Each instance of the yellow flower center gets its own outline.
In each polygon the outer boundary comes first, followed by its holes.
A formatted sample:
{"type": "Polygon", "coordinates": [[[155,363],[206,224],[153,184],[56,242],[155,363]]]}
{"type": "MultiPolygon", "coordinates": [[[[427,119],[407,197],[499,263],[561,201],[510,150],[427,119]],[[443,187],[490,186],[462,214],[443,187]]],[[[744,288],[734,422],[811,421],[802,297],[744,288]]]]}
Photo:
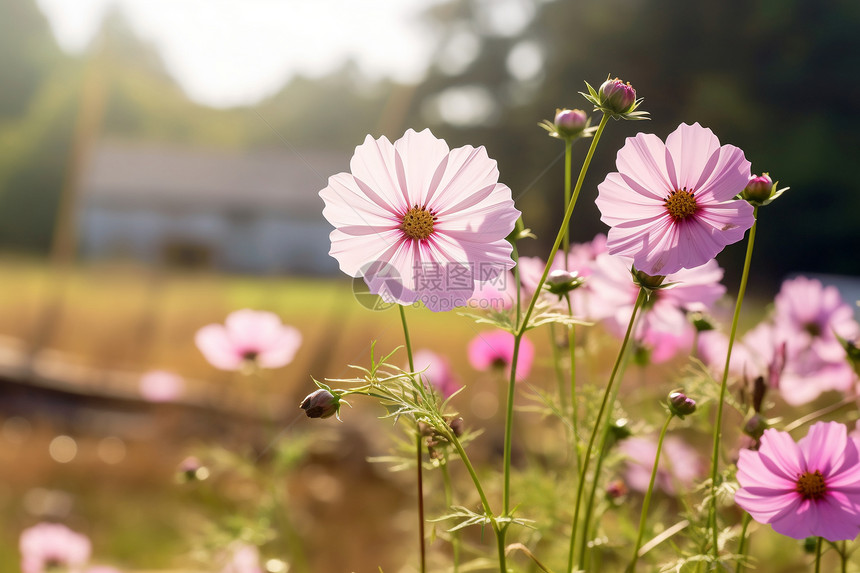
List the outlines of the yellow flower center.
{"type": "Polygon", "coordinates": [[[673,190],[665,200],[665,206],[671,217],[676,221],[683,220],[695,214],[698,208],[693,192],[689,191],[685,188],[678,190],[673,190]]]}
{"type": "Polygon", "coordinates": [[[818,469],[813,472],[806,472],[800,475],[797,480],[796,491],[801,494],[802,498],[806,500],[817,500],[824,496],[826,489],[825,481],[823,476],[818,469]]]}
{"type": "Polygon", "coordinates": [[[425,240],[432,235],[436,218],[431,212],[424,207],[418,207],[417,205],[412,208],[404,215],[400,228],[409,238],[417,240],[425,240]]]}

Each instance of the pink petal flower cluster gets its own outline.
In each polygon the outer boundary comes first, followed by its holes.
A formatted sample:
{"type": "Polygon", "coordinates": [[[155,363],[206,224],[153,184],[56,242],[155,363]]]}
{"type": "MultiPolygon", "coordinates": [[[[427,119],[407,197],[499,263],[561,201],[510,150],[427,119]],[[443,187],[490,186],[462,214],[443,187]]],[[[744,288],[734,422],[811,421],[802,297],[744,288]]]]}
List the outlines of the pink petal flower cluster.
{"type": "MultiPolygon", "coordinates": [[[[606,235],[599,234],[591,241],[583,243],[572,244],[566,262],[563,251],[559,251],[553,261],[550,271],[561,270],[569,270],[586,279],[582,286],[570,292],[571,305],[573,316],[586,320],[594,319],[591,302],[600,294],[595,292],[588,279],[592,274],[597,256],[606,252],[606,235]]],[[[524,296],[531,296],[535,290],[545,267],[546,261],[538,257],[519,257],[520,277],[524,296]]],[[[558,303],[559,311],[567,312],[566,302],[558,301],[558,296],[547,293],[543,296],[549,301],[558,303]]]]}
{"type": "MultiPolygon", "coordinates": [[[[493,367],[503,367],[509,376],[514,352],[514,335],[509,332],[500,330],[479,333],[468,345],[468,355],[469,361],[473,368],[480,371],[485,371],[493,367]]],[[[528,377],[531,370],[535,352],[534,346],[527,338],[523,337],[520,344],[518,359],[515,376],[515,380],[523,380],[528,377]]]]}
{"type": "MultiPolygon", "coordinates": [[[[785,401],[792,405],[800,405],[812,401],[825,391],[851,391],[856,381],[856,375],[847,360],[845,351],[834,334],[850,339],[860,335],[860,326],[853,318],[853,310],[841,298],[836,288],[831,286],[825,287],[820,281],[800,277],[784,282],[776,299],[772,318],[759,324],[734,345],[729,373],[749,380],[763,375],[771,387],[778,388],[785,401]]],[[[703,361],[720,375],[724,366],[727,344],[725,335],[716,331],[701,334],[699,349],[703,361]]]]}
{"type": "Polygon", "coordinates": [[[182,396],[185,386],[185,380],[180,376],[172,372],[161,370],[154,370],[146,373],[142,376],[139,382],[139,390],[142,397],[146,400],[152,402],[170,402],[176,400],[182,396]]]}
{"type": "Polygon", "coordinates": [[[21,554],[21,573],[45,573],[53,567],[65,567],[69,573],[79,573],[90,557],[91,551],[91,541],[84,535],[75,532],[63,525],[54,523],[41,523],[22,531],[19,542],[19,547],[21,554]]]}
{"type": "Polygon", "coordinates": [[[443,398],[449,397],[461,387],[461,385],[455,376],[446,358],[431,351],[424,349],[416,352],[413,358],[416,371],[421,373],[422,379],[436,389],[443,398]]]}
{"type": "MultiPolygon", "coordinates": [[[[680,490],[689,490],[704,472],[702,461],[694,448],[677,436],[667,436],[664,441],[655,486],[669,495],[674,495],[680,490]]],[[[635,436],[623,440],[619,446],[619,450],[627,458],[624,475],[624,481],[629,488],[643,493],[647,491],[657,451],[657,443],[654,437],[641,437],[635,436]]]]}
{"type": "Polygon", "coordinates": [[[750,164],[740,149],[730,145],[722,146],[712,131],[697,124],[681,124],[667,139],[665,145],[656,135],[640,133],[628,139],[617,155],[617,172],[610,173],[598,187],[599,193],[596,203],[601,213],[601,220],[610,226],[607,243],[608,253],[632,257],[637,269],[653,276],[672,274],[680,270],[699,267],[715,257],[725,246],[741,240],[754,221],[752,206],[745,201],[734,199],[746,186],[750,179],[750,164]]]}
{"type": "Polygon", "coordinates": [[[830,541],[853,540],[860,532],[860,457],[857,446],[848,436],[846,426],[835,422],[819,422],[811,427],[806,437],[795,443],[789,434],[772,429],[764,430],[759,451],[741,450],[738,464],[737,478],[741,488],[735,493],[735,502],[760,523],[771,524],[776,532],[797,539],[820,536],[830,541]]]}
{"type": "Polygon", "coordinates": [[[211,324],[203,327],[197,331],[195,338],[196,345],[210,364],[219,369],[231,371],[239,370],[251,364],[263,368],[271,369],[283,367],[292,361],[302,341],[301,333],[292,326],[284,325],[276,314],[269,312],[244,309],[232,312],[226,319],[225,324],[211,324]]]}
{"type": "Polygon", "coordinates": [[[329,178],[328,186],[319,193],[325,204],[323,215],[335,228],[331,235],[331,256],[338,260],[341,270],[353,277],[364,277],[371,292],[404,306],[421,300],[430,310],[439,311],[465,305],[475,290],[476,283],[490,280],[514,266],[511,256],[512,246],[506,240],[520,215],[513,202],[509,187],[499,183],[496,162],[488,157],[484,148],[467,146],[451,150],[445,142],[434,137],[428,129],[418,133],[410,129],[393,145],[385,136],[375,140],[368,136],[363,144],[357,147],[350,164],[351,173],[340,173],[329,178]]]}
{"type": "MultiPolygon", "coordinates": [[[[715,260],[711,259],[704,265],[691,269],[683,269],[666,277],[665,284],[675,283],[668,287],[653,291],[650,299],[646,304],[634,332],[634,339],[637,345],[648,350],[652,363],[661,363],[670,359],[683,350],[689,350],[695,337],[695,329],[686,315],[690,312],[707,312],[725,292],[725,288],[720,282],[724,273],[715,260]]],[[[605,254],[598,256],[591,279],[592,288],[598,295],[591,300],[593,316],[602,320],[608,331],[619,338],[624,336],[639,290],[632,280],[630,259],[605,254]]]]}

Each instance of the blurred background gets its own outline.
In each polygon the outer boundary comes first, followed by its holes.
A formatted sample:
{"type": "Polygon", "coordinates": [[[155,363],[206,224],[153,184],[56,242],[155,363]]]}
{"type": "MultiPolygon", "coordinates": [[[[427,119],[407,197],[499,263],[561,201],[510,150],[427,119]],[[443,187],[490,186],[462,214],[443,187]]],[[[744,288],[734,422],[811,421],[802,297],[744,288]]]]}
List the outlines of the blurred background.
{"type": "MultiPolygon", "coordinates": [[[[792,190],[762,212],[750,287],[761,301],[770,299],[785,276],[798,273],[851,277],[860,274],[860,184],[852,169],[860,147],[860,4],[852,0],[731,0],[695,3],[678,0],[388,0],[303,2],[258,0],[0,0],[0,516],[0,571],[17,571],[17,536],[21,529],[41,519],[62,519],[89,533],[106,560],[137,569],[171,567],[188,546],[176,533],[200,530],[207,517],[239,502],[176,490],[173,472],[190,449],[212,443],[243,443],[242,430],[257,421],[259,393],[274,396],[284,424],[300,434],[309,425],[294,408],[316,378],[345,376],[347,363],[367,363],[371,339],[387,350],[399,344],[396,317],[359,306],[329,253],[328,227],[318,194],[333,173],[348,170],[350,155],[367,134],[398,139],[407,128],[429,128],[452,146],[485,145],[538,239],[523,244],[521,254],[545,256],[561,214],[562,146],[536,125],[560,107],[585,107],[584,80],[597,87],[610,74],[632,82],[652,120],[610,124],[593,163],[572,226],[574,240],[584,241],[605,230],[592,201],[625,138],[644,130],[665,138],[680,122],[699,122],[744,151],[756,174],[766,171],[792,190]],[[302,331],[304,342],[293,364],[251,384],[208,365],[193,344],[195,330],[243,307],[271,310],[302,331]],[[146,401],[139,390],[140,374],[155,368],[180,374],[186,382],[182,397],[168,404],[146,401]],[[188,503],[188,513],[176,516],[177,503],[188,503]]],[[[350,420],[347,437],[319,440],[297,483],[340,484],[312,491],[299,513],[345,503],[358,512],[380,507],[373,498],[352,499],[330,461],[348,457],[370,482],[387,492],[388,472],[365,466],[364,457],[387,451],[375,438],[380,426],[350,420]]],[[[465,381],[475,376],[466,363],[465,345],[474,334],[461,317],[416,313],[417,345],[445,354],[465,381]]],[[[744,246],[735,244],[720,255],[730,293],[737,287],[744,246]]],[[[396,521],[373,533],[383,539],[405,534],[396,521]]],[[[386,569],[397,570],[408,556],[391,552],[386,569]]],[[[346,571],[346,562],[331,561],[317,570],[346,571]]],[[[379,555],[370,555],[365,569],[351,561],[356,571],[375,570],[379,555]]],[[[585,152],[581,143],[574,148],[576,166],[585,152]]]]}

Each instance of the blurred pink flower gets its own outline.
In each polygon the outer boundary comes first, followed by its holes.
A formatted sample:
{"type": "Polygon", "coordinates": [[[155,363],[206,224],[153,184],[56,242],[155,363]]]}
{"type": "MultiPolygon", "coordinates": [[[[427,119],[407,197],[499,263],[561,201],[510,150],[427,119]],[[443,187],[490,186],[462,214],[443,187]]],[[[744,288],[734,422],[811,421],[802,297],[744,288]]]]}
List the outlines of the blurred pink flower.
{"type": "MultiPolygon", "coordinates": [[[[606,252],[606,235],[598,234],[591,242],[572,244],[566,262],[563,252],[559,251],[554,259],[550,272],[557,270],[569,270],[586,279],[582,286],[570,292],[571,304],[573,316],[584,319],[594,319],[590,302],[596,295],[593,288],[587,279],[591,276],[597,255],[606,252]]],[[[547,262],[539,257],[520,257],[519,261],[521,282],[525,296],[532,296],[547,262]]],[[[567,312],[566,303],[562,300],[557,305],[560,311],[567,312]]],[[[545,297],[553,302],[558,301],[558,296],[547,293],[545,297]]]]}
{"type": "Polygon", "coordinates": [[[220,573],[262,573],[258,548],[249,544],[241,543],[234,543],[229,551],[229,560],[220,573]]]}
{"type": "MultiPolygon", "coordinates": [[[[492,367],[504,367],[509,375],[512,362],[514,347],[514,336],[509,332],[500,330],[479,333],[468,345],[468,355],[470,363],[475,370],[484,371],[492,367]]],[[[530,374],[535,351],[532,343],[527,338],[523,337],[520,346],[515,379],[524,380],[530,374]]]]}
{"type": "MultiPolygon", "coordinates": [[[[815,399],[823,392],[832,390],[846,392],[852,390],[856,377],[850,365],[844,360],[832,362],[826,361],[809,349],[799,351],[789,354],[785,351],[786,345],[785,332],[775,328],[771,322],[761,322],[734,344],[729,370],[730,374],[749,381],[762,376],[770,387],[778,389],[785,402],[794,406],[805,404],[815,399]]],[[[729,339],[724,333],[715,330],[701,333],[698,348],[702,361],[710,367],[712,373],[717,377],[722,376],[729,339]]]]}
{"type": "Polygon", "coordinates": [[[291,363],[302,341],[301,333],[291,326],[282,324],[278,316],[270,312],[245,309],[232,312],[226,319],[225,324],[211,324],[203,327],[196,332],[195,340],[197,347],[214,367],[224,370],[239,370],[248,364],[255,364],[262,368],[279,368],[291,363]]]}
{"type": "Polygon", "coordinates": [[[43,573],[48,571],[53,567],[66,567],[69,573],[78,573],[90,558],[91,550],[91,543],[86,536],[75,532],[63,525],[52,523],[41,523],[22,531],[19,542],[19,546],[21,554],[21,573],[43,573]]]}
{"type": "Polygon", "coordinates": [[[416,370],[421,373],[421,377],[441,394],[442,398],[447,398],[461,387],[461,385],[454,375],[446,358],[429,350],[419,350],[414,355],[413,360],[416,370]]]}
{"type": "MultiPolygon", "coordinates": [[[[665,283],[673,285],[653,292],[637,322],[634,339],[639,345],[648,349],[652,363],[660,363],[672,358],[680,351],[690,349],[695,335],[695,329],[686,316],[687,312],[707,312],[725,292],[725,288],[720,282],[724,272],[713,259],[699,267],[681,270],[666,276],[665,283]]],[[[592,307],[592,316],[602,320],[607,330],[614,336],[621,338],[625,333],[639,290],[632,280],[630,259],[601,253],[596,259],[592,276],[590,280],[594,295],[590,301],[592,307]]]]}
{"type": "Polygon", "coordinates": [[[843,301],[835,286],[824,287],[819,280],[798,277],[791,280],[784,281],[775,299],[774,323],[787,343],[789,356],[809,349],[823,360],[828,362],[845,361],[846,353],[834,333],[844,338],[853,338],[860,334],[860,327],[853,317],[853,309],[843,301]]]}
{"type": "Polygon", "coordinates": [[[158,370],[153,370],[142,375],[139,384],[139,390],[142,397],[146,400],[152,402],[168,402],[173,401],[181,397],[185,388],[185,383],[183,378],[177,374],[168,371],[158,370]]]}
{"type": "Polygon", "coordinates": [[[86,570],[86,573],[123,573],[118,569],[113,567],[107,566],[94,566],[96,567],[91,567],[86,570]]]}
{"type": "Polygon", "coordinates": [[[476,283],[476,289],[468,301],[469,308],[486,310],[501,311],[512,308],[516,302],[516,282],[513,274],[509,271],[499,275],[491,281],[476,283]]]}
{"type": "Polygon", "coordinates": [[[771,524],[776,532],[797,539],[820,536],[830,541],[853,540],[860,532],[860,456],[853,440],[848,439],[846,426],[835,422],[818,422],[811,427],[806,437],[795,443],[789,434],[772,429],[764,430],[759,451],[741,450],[737,468],[737,478],[741,488],[735,493],[735,502],[760,523],[771,524]]]}
{"type": "Polygon", "coordinates": [[[680,270],[698,267],[713,259],[725,246],[741,240],[754,221],[752,206],[745,201],[733,198],[746,187],[750,177],[750,164],[740,149],[730,145],[722,146],[712,131],[697,124],[692,125],[682,124],[668,137],[665,144],[655,135],[640,133],[628,139],[617,155],[617,172],[610,173],[598,187],[599,193],[596,203],[602,215],[601,220],[611,227],[608,234],[608,253],[632,257],[636,268],[652,276],[672,274],[680,270]]]}
{"type": "MultiPolygon", "coordinates": [[[[701,477],[703,470],[702,462],[694,448],[677,436],[667,436],[664,441],[655,486],[670,495],[676,494],[679,486],[684,489],[691,488],[696,480],[701,477]]],[[[618,448],[627,458],[624,480],[629,488],[643,493],[647,490],[657,451],[657,443],[655,437],[639,437],[635,436],[622,440],[618,448]]]]}
{"type": "Polygon", "coordinates": [[[371,292],[398,304],[407,305],[421,300],[430,310],[439,311],[465,305],[475,290],[475,283],[489,280],[514,266],[511,256],[512,246],[505,240],[521,213],[514,207],[509,187],[499,183],[496,162],[488,157],[484,148],[467,146],[450,150],[445,141],[435,138],[428,129],[418,133],[410,129],[393,145],[385,136],[375,140],[368,136],[363,144],[357,147],[350,164],[351,173],[340,173],[329,178],[328,186],[319,193],[325,203],[323,215],[335,227],[330,236],[332,244],[330,252],[348,276],[365,278],[371,292]]]}

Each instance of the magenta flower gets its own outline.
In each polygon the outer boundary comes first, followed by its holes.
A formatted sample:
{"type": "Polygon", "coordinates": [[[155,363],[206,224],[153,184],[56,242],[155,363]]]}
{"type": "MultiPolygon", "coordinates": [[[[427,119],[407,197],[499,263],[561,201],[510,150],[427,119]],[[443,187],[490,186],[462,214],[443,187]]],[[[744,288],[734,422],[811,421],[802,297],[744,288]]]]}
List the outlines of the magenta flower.
{"type": "MultiPolygon", "coordinates": [[[[473,368],[480,371],[485,371],[493,367],[504,368],[509,375],[513,357],[514,345],[514,335],[506,331],[496,330],[481,333],[470,342],[468,348],[468,355],[469,361],[473,368]]],[[[527,338],[523,337],[520,346],[515,378],[519,380],[525,379],[530,374],[535,351],[532,343],[527,338]]]]}
{"type": "Polygon", "coordinates": [[[772,429],[764,430],[759,451],[741,450],[737,468],[737,478],[741,488],[735,493],[735,502],[760,523],[770,524],[779,533],[797,539],[820,536],[830,541],[854,539],[860,532],[860,457],[854,441],[849,439],[845,425],[834,422],[819,422],[811,427],[806,437],[795,443],[789,434],[772,429]]]}
{"type": "Polygon", "coordinates": [[[417,372],[420,372],[423,379],[439,392],[443,398],[447,398],[459,389],[461,385],[454,375],[447,360],[443,357],[429,350],[419,350],[414,354],[413,361],[417,372]]]}
{"type": "Polygon", "coordinates": [[[68,569],[69,573],[79,572],[83,566],[89,559],[91,552],[91,543],[86,536],[75,532],[63,525],[52,523],[40,523],[23,531],[20,536],[19,545],[21,556],[21,573],[44,573],[56,567],[63,567],[68,569]]]}
{"type": "Polygon", "coordinates": [[[270,312],[245,309],[232,312],[227,318],[224,325],[212,324],[203,327],[196,333],[195,341],[198,348],[209,362],[218,369],[236,371],[248,365],[255,365],[262,368],[279,368],[291,363],[302,341],[301,333],[291,326],[282,324],[278,316],[270,312]]]}
{"type": "Polygon", "coordinates": [[[599,193],[596,203],[602,214],[601,220],[610,226],[607,245],[609,253],[632,257],[636,268],[652,276],[665,275],[700,266],[712,259],[727,245],[739,241],[754,222],[753,209],[746,201],[732,199],[747,186],[750,176],[750,164],[740,149],[730,145],[721,146],[713,132],[697,123],[693,125],[681,124],[667,139],[665,145],[656,135],[640,133],[628,139],[617,155],[617,172],[610,173],[598,187],[599,193]]]}
{"type": "Polygon", "coordinates": [[[330,236],[332,243],[330,253],[339,263],[341,270],[352,277],[364,277],[371,291],[392,302],[405,305],[420,301],[435,312],[465,305],[475,289],[475,283],[490,280],[514,266],[511,256],[512,247],[505,239],[521,214],[514,206],[509,187],[498,183],[497,163],[489,158],[484,148],[467,146],[450,150],[445,142],[434,137],[428,129],[418,133],[410,129],[392,145],[386,137],[374,140],[369,136],[357,147],[350,164],[351,173],[340,173],[329,178],[328,186],[319,193],[325,202],[324,216],[335,227],[330,236]]]}
{"type": "Polygon", "coordinates": [[[181,397],[184,391],[185,385],[184,379],[180,376],[172,372],[160,370],[153,370],[142,375],[139,384],[139,392],[144,399],[151,402],[168,402],[176,400],[181,397]]]}

